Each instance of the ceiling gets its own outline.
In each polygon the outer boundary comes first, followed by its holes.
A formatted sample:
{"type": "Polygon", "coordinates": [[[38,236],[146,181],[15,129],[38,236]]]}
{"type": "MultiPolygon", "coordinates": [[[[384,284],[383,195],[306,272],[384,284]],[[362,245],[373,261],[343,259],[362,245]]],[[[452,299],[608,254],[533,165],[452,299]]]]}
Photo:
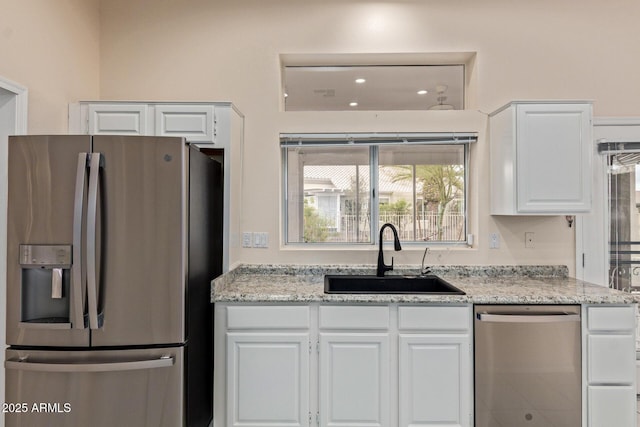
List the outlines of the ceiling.
{"type": "Polygon", "coordinates": [[[285,66],[283,72],[285,111],[333,111],[356,110],[427,110],[438,104],[446,104],[457,110],[464,108],[464,65],[389,65],[375,66],[285,66]],[[365,79],[358,84],[355,79],[365,79]],[[420,90],[428,92],[418,95],[420,90]]]}

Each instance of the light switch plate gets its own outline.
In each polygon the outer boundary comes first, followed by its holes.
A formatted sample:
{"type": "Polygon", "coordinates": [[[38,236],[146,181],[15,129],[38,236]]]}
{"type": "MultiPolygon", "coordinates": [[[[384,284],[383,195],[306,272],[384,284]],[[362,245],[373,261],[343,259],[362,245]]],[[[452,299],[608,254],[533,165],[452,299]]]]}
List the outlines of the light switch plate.
{"type": "Polygon", "coordinates": [[[253,247],[258,248],[267,248],[268,246],[268,233],[264,232],[254,232],[253,235],[253,247]]]}
{"type": "Polygon", "coordinates": [[[253,247],[252,238],[252,233],[250,232],[243,232],[242,235],[242,247],[245,248],[249,248],[253,247]]]}

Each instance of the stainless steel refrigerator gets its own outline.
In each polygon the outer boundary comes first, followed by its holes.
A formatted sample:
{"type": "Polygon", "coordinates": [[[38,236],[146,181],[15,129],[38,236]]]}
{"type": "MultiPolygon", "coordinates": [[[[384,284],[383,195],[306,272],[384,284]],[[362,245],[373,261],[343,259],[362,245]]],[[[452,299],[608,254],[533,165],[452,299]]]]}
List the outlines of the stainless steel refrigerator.
{"type": "Polygon", "coordinates": [[[222,177],[220,164],[185,143],[182,138],[166,137],[60,135],[9,137],[7,282],[6,419],[6,426],[207,426],[212,418],[212,314],[210,300],[210,281],[221,272],[222,246],[222,177]]]}

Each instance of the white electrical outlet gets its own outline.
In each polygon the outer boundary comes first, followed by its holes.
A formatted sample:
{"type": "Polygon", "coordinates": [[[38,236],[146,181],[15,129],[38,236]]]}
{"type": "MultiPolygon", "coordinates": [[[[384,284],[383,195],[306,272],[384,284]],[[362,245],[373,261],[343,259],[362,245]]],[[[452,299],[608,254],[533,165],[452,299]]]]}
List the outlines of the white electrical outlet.
{"type": "Polygon", "coordinates": [[[533,248],[535,247],[534,236],[535,238],[535,233],[533,232],[525,232],[525,247],[528,248],[533,248]]]}
{"type": "Polygon", "coordinates": [[[242,247],[245,248],[249,248],[253,247],[252,238],[252,233],[250,232],[243,232],[242,235],[242,247]]]}
{"type": "Polygon", "coordinates": [[[489,244],[489,248],[492,249],[498,249],[500,246],[500,238],[498,233],[491,233],[490,235],[489,244]]]}

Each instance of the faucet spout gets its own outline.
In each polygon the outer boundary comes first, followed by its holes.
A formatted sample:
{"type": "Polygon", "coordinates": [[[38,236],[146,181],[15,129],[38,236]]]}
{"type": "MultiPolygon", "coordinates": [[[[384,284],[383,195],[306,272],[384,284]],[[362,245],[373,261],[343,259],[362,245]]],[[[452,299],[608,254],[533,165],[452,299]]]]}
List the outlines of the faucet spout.
{"type": "Polygon", "coordinates": [[[395,226],[389,223],[385,223],[380,229],[379,240],[379,248],[377,266],[377,270],[376,275],[379,277],[383,277],[386,271],[390,271],[393,270],[393,256],[392,258],[391,265],[386,265],[384,261],[383,248],[383,233],[386,228],[390,228],[392,230],[394,238],[394,250],[399,251],[402,249],[395,226]]]}

